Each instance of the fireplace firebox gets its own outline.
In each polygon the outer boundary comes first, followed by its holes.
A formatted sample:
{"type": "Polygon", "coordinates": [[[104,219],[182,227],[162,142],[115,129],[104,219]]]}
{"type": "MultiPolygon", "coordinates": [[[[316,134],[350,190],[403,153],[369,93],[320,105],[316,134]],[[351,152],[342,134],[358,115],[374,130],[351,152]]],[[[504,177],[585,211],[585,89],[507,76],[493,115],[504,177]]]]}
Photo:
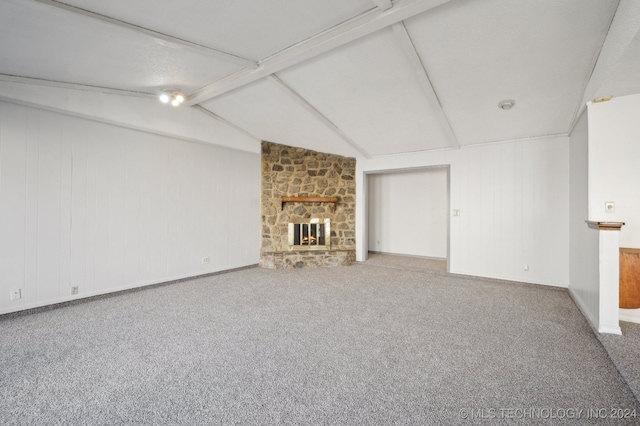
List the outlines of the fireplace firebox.
{"type": "Polygon", "coordinates": [[[289,250],[330,250],[330,245],[331,234],[330,227],[330,219],[326,218],[310,218],[306,219],[294,220],[288,224],[288,242],[289,250]]]}

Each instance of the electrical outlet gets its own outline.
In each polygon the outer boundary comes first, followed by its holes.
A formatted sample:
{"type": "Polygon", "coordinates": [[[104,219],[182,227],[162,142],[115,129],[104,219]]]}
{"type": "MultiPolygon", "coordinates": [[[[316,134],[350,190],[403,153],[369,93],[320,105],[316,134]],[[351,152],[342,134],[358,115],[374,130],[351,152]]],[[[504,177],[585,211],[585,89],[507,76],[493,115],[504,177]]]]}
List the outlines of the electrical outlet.
{"type": "Polygon", "coordinates": [[[71,295],[77,295],[79,291],[79,287],[77,286],[72,286],[70,287],[71,295]]]}
{"type": "Polygon", "coordinates": [[[208,256],[204,257],[202,257],[202,264],[209,264],[210,262],[210,257],[208,256]]]}
{"type": "Polygon", "coordinates": [[[21,289],[15,289],[10,292],[11,301],[12,300],[16,300],[21,299],[21,289]]]}

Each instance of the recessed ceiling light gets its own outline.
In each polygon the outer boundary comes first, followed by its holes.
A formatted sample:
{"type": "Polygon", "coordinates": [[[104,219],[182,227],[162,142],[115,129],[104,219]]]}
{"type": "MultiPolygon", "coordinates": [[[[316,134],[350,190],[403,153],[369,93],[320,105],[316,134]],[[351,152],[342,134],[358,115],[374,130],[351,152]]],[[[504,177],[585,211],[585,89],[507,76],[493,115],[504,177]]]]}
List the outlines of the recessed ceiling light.
{"type": "Polygon", "coordinates": [[[514,107],[515,103],[515,101],[513,100],[502,100],[498,105],[499,108],[503,110],[508,110],[514,107]]]}
{"type": "Polygon", "coordinates": [[[164,93],[160,95],[159,98],[162,103],[168,103],[170,99],[169,95],[168,95],[164,93]]]}

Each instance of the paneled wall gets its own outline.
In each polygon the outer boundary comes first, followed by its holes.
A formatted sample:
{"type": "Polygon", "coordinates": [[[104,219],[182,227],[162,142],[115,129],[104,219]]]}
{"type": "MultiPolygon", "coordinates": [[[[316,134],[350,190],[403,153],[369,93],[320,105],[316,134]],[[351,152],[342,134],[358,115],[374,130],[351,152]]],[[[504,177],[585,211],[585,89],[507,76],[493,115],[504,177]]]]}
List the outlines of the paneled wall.
{"type": "Polygon", "coordinates": [[[174,139],[0,101],[0,314],[66,300],[258,263],[259,253],[259,208],[260,160],[259,155],[174,139]],[[10,292],[21,288],[22,298],[11,302],[10,292]],[[70,296],[70,286],[79,286],[79,296],[70,296]],[[203,257],[209,257],[209,263],[203,264],[203,257]]]}
{"type": "Polygon", "coordinates": [[[447,258],[448,218],[448,183],[447,168],[432,168],[401,173],[368,174],[368,219],[369,251],[439,258],[447,258]]]}
{"type": "Polygon", "coordinates": [[[428,166],[450,165],[450,246],[449,269],[454,273],[568,287],[569,280],[569,233],[568,229],[569,191],[569,150],[568,137],[552,137],[532,140],[510,142],[451,150],[424,152],[364,159],[358,159],[357,166],[357,252],[358,260],[363,260],[368,245],[366,227],[367,190],[362,187],[365,173],[403,170],[428,166]],[[460,210],[460,216],[452,216],[452,210],[460,210]]]}
{"type": "MultiPolygon", "coordinates": [[[[640,170],[638,166],[640,159],[640,94],[627,96],[615,97],[608,102],[594,103],[588,106],[589,125],[589,218],[594,221],[604,221],[625,222],[620,231],[619,242],[621,248],[640,248],[640,170]],[[605,202],[615,202],[615,212],[605,212],[605,202]]],[[[640,323],[640,309],[620,309],[620,320],[640,323]]]]}
{"type": "Polygon", "coordinates": [[[589,142],[588,131],[588,115],[586,110],[575,126],[570,139],[570,209],[569,214],[570,222],[569,226],[570,236],[570,281],[569,290],[589,321],[597,328],[599,323],[600,284],[599,279],[599,234],[597,230],[589,229],[585,221],[589,219],[588,214],[588,173],[589,165],[588,146],[589,142]]]}
{"type": "Polygon", "coordinates": [[[639,166],[640,158],[640,94],[615,98],[607,102],[595,103],[588,106],[589,124],[589,219],[596,221],[615,221],[626,222],[620,232],[620,247],[640,248],[640,168],[639,166]],[[615,202],[615,211],[609,213],[605,211],[605,202],[615,202]]]}

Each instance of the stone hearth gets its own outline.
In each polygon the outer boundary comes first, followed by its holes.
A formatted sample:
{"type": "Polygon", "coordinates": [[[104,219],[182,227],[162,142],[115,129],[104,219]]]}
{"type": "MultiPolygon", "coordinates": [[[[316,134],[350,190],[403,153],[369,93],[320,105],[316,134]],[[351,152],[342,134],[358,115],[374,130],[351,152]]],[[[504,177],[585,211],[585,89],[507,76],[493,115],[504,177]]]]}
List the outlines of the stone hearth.
{"type": "Polygon", "coordinates": [[[349,265],[355,262],[355,159],[267,142],[262,142],[262,182],[261,209],[262,231],[260,261],[260,266],[275,269],[283,269],[307,267],[323,267],[349,265]],[[330,250],[290,250],[288,242],[288,223],[308,218],[330,219],[331,225],[330,250]],[[338,197],[338,202],[335,209],[332,203],[310,202],[292,202],[282,203],[282,197],[338,197]]]}

